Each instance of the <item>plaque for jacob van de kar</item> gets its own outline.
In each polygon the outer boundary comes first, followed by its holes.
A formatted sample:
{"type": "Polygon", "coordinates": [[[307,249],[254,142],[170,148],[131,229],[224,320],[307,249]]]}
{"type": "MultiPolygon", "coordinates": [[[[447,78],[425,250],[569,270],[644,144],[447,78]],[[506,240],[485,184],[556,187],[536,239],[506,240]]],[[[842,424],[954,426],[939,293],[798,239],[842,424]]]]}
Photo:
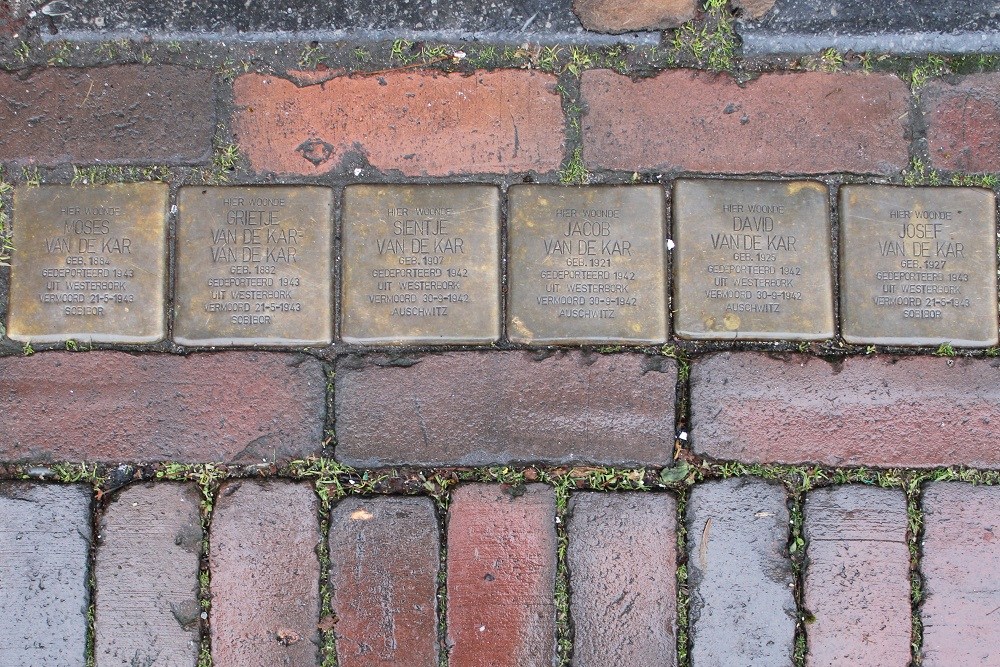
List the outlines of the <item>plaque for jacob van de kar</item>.
{"type": "Polygon", "coordinates": [[[675,251],[675,332],[683,338],[734,340],[816,340],[833,337],[834,327],[830,218],[827,187],[817,181],[780,181],[679,180],[675,185],[673,206],[675,251]]]}
{"type": "Polygon", "coordinates": [[[500,333],[499,252],[500,245],[499,190],[488,185],[352,185],[345,188],[343,212],[343,288],[342,339],[352,343],[486,343],[498,340],[500,333]]]}
{"type": "Polygon", "coordinates": [[[509,283],[508,336],[513,342],[553,344],[606,343],[660,343],[667,338],[665,259],[665,196],[660,186],[598,186],[576,187],[537,185],[517,185],[510,187],[509,204],[509,283]]]}
{"type": "Polygon", "coordinates": [[[864,344],[909,345],[937,345],[945,342],[966,347],[995,345],[998,341],[995,200],[991,191],[973,188],[918,188],[852,185],[841,188],[841,283],[842,333],[846,342],[864,344]]]}
{"type": "Polygon", "coordinates": [[[326,344],[332,340],[331,287],[332,192],[328,188],[309,186],[280,187],[187,187],[180,190],[177,235],[174,339],[185,345],[303,345],[326,344]]]}
{"type": "Polygon", "coordinates": [[[69,340],[116,343],[152,343],[165,336],[165,303],[168,188],[165,184],[143,183],[83,187],[53,186],[18,188],[14,194],[14,226],[8,335],[15,340],[38,342],[69,340]]]}

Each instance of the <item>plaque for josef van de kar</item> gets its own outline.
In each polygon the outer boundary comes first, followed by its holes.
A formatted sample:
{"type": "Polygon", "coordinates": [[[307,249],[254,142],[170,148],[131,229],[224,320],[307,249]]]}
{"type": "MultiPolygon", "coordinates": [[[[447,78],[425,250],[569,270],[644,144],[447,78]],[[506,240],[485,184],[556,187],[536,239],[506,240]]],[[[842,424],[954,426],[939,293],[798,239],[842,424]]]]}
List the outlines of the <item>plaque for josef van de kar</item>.
{"type": "Polygon", "coordinates": [[[28,342],[52,342],[71,339],[87,342],[128,343],[152,343],[165,336],[165,307],[168,186],[156,182],[82,187],[50,186],[19,188],[14,193],[14,225],[8,334],[13,339],[28,342]]]}
{"type": "Polygon", "coordinates": [[[177,234],[174,339],[179,343],[189,345],[312,345],[329,343],[332,338],[331,294],[332,192],[328,188],[308,186],[267,187],[187,187],[180,189],[177,234]]]}

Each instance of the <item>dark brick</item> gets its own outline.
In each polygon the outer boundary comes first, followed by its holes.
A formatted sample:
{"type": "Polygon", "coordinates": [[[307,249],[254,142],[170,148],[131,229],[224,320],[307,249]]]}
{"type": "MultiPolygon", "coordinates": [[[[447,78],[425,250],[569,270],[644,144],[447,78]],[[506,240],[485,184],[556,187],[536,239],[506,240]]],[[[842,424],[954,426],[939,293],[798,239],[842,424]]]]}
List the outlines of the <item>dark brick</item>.
{"type": "Polygon", "coordinates": [[[447,568],[448,593],[447,614],[449,665],[453,667],[551,667],[555,657],[555,621],[554,584],[556,568],[555,495],[550,487],[533,483],[519,493],[500,485],[471,485],[461,487],[454,492],[449,512],[447,568]]]}
{"type": "Polygon", "coordinates": [[[931,82],[921,91],[920,102],[927,128],[928,149],[932,164],[935,168],[973,172],[996,172],[1000,156],[1000,73],[974,75],[953,79],[939,79],[931,82]]]}
{"type": "Polygon", "coordinates": [[[209,162],[215,128],[214,94],[211,72],[171,66],[114,66],[88,69],[56,68],[43,69],[25,77],[19,74],[0,74],[0,95],[8,112],[0,129],[0,160],[29,162],[45,165],[92,163],[163,164],[195,164],[209,162]]]}
{"type": "Polygon", "coordinates": [[[676,367],[672,360],[635,354],[589,355],[574,351],[548,355],[525,352],[494,352],[490,353],[452,353],[406,358],[402,365],[382,357],[348,359],[338,364],[335,390],[339,460],[354,466],[412,465],[484,465],[516,461],[557,463],[576,462],[664,465],[672,460],[676,367]]]}
{"type": "Polygon", "coordinates": [[[329,541],[331,568],[330,583],[333,590],[333,608],[337,618],[335,629],[339,667],[376,667],[380,665],[404,664],[410,667],[438,667],[437,618],[437,580],[439,568],[439,547],[438,524],[432,501],[428,498],[389,497],[366,499],[354,497],[340,502],[332,512],[329,541]]]}
{"type": "Polygon", "coordinates": [[[792,592],[793,579],[789,560],[786,554],[789,518],[784,489],[780,486],[749,477],[702,483],[692,490],[687,507],[688,564],[691,607],[690,614],[693,665],[791,665],[793,660],[796,607],[792,592]]]}
{"type": "Polygon", "coordinates": [[[214,461],[249,464],[304,456],[320,452],[325,410],[325,378],[320,362],[302,355],[249,352],[234,352],[185,356],[158,354],[137,356],[116,352],[52,353],[0,358],[0,456],[4,460],[56,461],[75,460],[115,462],[167,460],[185,462],[214,461]]]}
{"type": "Polygon", "coordinates": [[[908,523],[906,501],[902,491],[858,486],[840,486],[815,490],[806,496],[804,533],[808,546],[808,562],[805,579],[805,606],[816,619],[807,625],[808,663],[812,665],[850,665],[856,667],[905,667],[910,663],[911,621],[909,554],[906,537],[908,523]]]}
{"type": "Polygon", "coordinates": [[[87,562],[91,540],[90,495],[86,487],[11,483],[1,483],[0,488],[0,608],[4,610],[4,619],[0,624],[0,664],[12,667],[84,667],[89,597],[87,590],[87,562]]]}
{"type": "Polygon", "coordinates": [[[199,511],[200,492],[193,485],[158,483],[128,488],[120,493],[108,507],[100,522],[96,567],[96,665],[102,667],[164,664],[193,666],[198,661],[201,610],[197,596],[202,534],[199,511]]]}
{"type": "Polygon", "coordinates": [[[320,571],[317,553],[319,535],[317,499],[311,485],[282,481],[227,482],[219,491],[212,523],[210,545],[212,658],[215,667],[272,667],[276,665],[316,665],[318,661],[319,584],[320,571]]]}
{"type": "Polygon", "coordinates": [[[1000,665],[1000,646],[996,640],[1000,633],[1000,545],[1000,488],[975,486],[961,483],[931,483],[926,486],[923,499],[924,529],[921,565],[925,595],[921,610],[923,625],[923,666],[928,667],[963,665],[1000,665]]]}
{"type": "Polygon", "coordinates": [[[676,27],[695,17],[696,7],[694,0],[573,0],[572,9],[586,29],[608,33],[620,33],[641,30],[659,30],[676,27]]]}
{"type": "Polygon", "coordinates": [[[578,667],[604,667],[608,665],[642,665],[646,667],[673,667],[676,663],[676,502],[669,494],[630,494],[580,493],[573,496],[569,524],[568,558],[572,590],[571,611],[575,633],[573,664],[578,667]]]}
{"type": "Polygon", "coordinates": [[[407,176],[552,171],[559,168],[563,154],[563,115],[554,75],[514,70],[499,70],[494,72],[478,71],[472,75],[408,71],[388,72],[375,76],[338,76],[304,88],[284,78],[255,74],[240,76],[234,84],[236,110],[232,123],[237,140],[255,170],[288,174],[314,175],[349,170],[366,163],[381,171],[398,171],[407,176]]]}
{"type": "Polygon", "coordinates": [[[795,463],[812,462],[835,466],[858,465],[924,467],[960,464],[989,467],[1000,465],[1000,450],[995,446],[1000,432],[1000,361],[993,359],[876,356],[850,357],[834,363],[803,355],[770,355],[754,353],[723,353],[698,359],[691,368],[692,443],[695,451],[715,458],[755,462],[795,463]]]}
{"type": "Polygon", "coordinates": [[[900,171],[909,161],[909,144],[906,134],[910,92],[898,77],[882,75],[804,73],[788,74],[765,74],[742,87],[730,75],[671,69],[652,78],[634,80],[607,70],[589,70],[582,75],[582,95],[588,107],[583,120],[584,158],[587,166],[619,170],[676,170],[736,173],[814,173],[845,172],[891,174],[900,171]]]}

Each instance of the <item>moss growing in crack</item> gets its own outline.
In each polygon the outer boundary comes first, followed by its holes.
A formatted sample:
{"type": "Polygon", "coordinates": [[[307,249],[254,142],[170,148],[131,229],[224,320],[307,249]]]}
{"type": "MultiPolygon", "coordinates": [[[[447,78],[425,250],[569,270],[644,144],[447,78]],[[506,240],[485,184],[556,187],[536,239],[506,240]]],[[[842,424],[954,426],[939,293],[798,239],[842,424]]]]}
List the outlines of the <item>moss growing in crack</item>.
{"type": "Polygon", "coordinates": [[[10,227],[10,218],[7,208],[7,200],[13,188],[12,184],[5,180],[2,166],[0,166],[0,267],[4,266],[8,266],[14,249],[12,241],[12,231],[10,227]]]}
{"type": "Polygon", "coordinates": [[[562,184],[576,184],[580,185],[589,183],[590,178],[590,174],[583,161],[582,154],[582,148],[577,147],[560,172],[559,179],[562,184]]]}
{"type": "Polygon", "coordinates": [[[704,9],[705,16],[703,22],[690,21],[675,30],[670,43],[670,49],[666,57],[666,65],[694,65],[716,71],[730,71],[734,68],[737,45],[737,40],[733,26],[734,16],[728,5],[728,0],[705,0],[704,9]]]}
{"type": "Polygon", "coordinates": [[[148,182],[164,182],[170,178],[170,170],[165,166],[133,167],[109,166],[98,165],[92,166],[78,166],[74,165],[71,185],[99,185],[111,183],[148,182]]]}
{"type": "Polygon", "coordinates": [[[919,157],[914,157],[911,161],[910,168],[903,171],[903,184],[909,186],[938,186],[942,184],[942,179],[940,173],[936,170],[930,167],[919,157]]]}

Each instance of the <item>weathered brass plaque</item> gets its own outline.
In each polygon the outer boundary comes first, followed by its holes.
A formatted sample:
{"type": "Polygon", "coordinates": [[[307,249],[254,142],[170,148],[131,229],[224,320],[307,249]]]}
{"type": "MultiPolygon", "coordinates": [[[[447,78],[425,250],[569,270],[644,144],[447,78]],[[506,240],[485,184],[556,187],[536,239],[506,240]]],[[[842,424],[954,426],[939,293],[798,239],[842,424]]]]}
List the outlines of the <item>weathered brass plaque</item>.
{"type": "Polygon", "coordinates": [[[840,195],[841,217],[841,303],[842,335],[848,343],[898,345],[937,345],[943,343],[968,347],[996,345],[998,341],[995,199],[990,191],[972,188],[918,188],[850,185],[842,187],[840,195]]]}
{"type": "Polygon", "coordinates": [[[19,188],[14,192],[14,226],[8,335],[19,341],[52,342],[71,339],[88,342],[151,343],[165,336],[165,303],[168,188],[165,184],[145,183],[82,187],[54,186],[19,188]]]}
{"type": "Polygon", "coordinates": [[[827,187],[816,181],[779,182],[715,180],[678,180],[675,185],[673,205],[675,253],[675,332],[683,338],[738,340],[813,340],[833,337],[834,321],[830,222],[827,187]]]}
{"type": "Polygon", "coordinates": [[[500,245],[499,190],[486,185],[352,185],[345,188],[343,211],[343,300],[341,338],[351,343],[489,343],[500,337],[499,251],[500,245]]]}
{"type": "Polygon", "coordinates": [[[330,343],[332,336],[331,291],[332,191],[327,188],[308,186],[280,187],[187,187],[180,189],[177,231],[174,339],[185,345],[309,345],[330,343]]]}
{"type": "Polygon", "coordinates": [[[655,343],[667,340],[665,258],[665,196],[660,186],[605,186],[571,187],[539,185],[516,185],[509,188],[509,276],[508,335],[511,341],[527,343],[655,343]]]}

